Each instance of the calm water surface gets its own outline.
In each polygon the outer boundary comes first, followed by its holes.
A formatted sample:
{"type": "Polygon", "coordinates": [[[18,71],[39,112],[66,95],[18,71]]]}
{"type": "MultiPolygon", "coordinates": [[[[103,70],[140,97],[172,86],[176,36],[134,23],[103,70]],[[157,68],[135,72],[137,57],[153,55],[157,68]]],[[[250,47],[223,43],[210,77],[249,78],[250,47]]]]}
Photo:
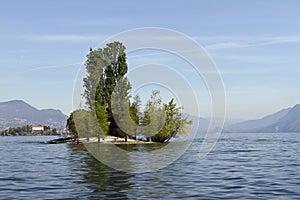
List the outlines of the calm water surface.
{"type": "MultiPolygon", "coordinates": [[[[0,199],[114,199],[180,199],[184,198],[189,199],[300,199],[300,133],[283,133],[261,134],[223,134],[215,148],[205,160],[198,159],[198,153],[202,140],[195,140],[192,146],[179,160],[165,168],[154,172],[141,174],[133,174],[117,171],[107,167],[96,160],[88,153],[82,145],[72,145],[68,144],[48,145],[36,143],[52,139],[48,137],[0,137],[0,199]]],[[[153,148],[149,144],[146,148],[153,148]]]]}

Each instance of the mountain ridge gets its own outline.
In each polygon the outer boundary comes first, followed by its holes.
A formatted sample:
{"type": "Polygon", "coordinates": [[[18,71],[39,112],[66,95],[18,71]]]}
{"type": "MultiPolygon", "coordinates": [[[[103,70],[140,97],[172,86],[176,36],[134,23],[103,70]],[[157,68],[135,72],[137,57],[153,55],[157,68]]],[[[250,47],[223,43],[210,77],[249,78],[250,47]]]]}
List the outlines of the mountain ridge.
{"type": "Polygon", "coordinates": [[[49,109],[38,109],[22,100],[10,100],[12,101],[0,102],[0,130],[8,128],[13,128],[18,126],[27,125],[32,125],[39,124],[56,128],[63,128],[66,122],[67,116],[57,109],[47,108],[49,109]]]}
{"type": "Polygon", "coordinates": [[[252,120],[248,120],[228,126],[224,128],[224,132],[246,132],[250,133],[259,132],[300,132],[300,104],[297,104],[292,107],[286,108],[272,114],[268,115],[265,116],[259,119],[252,120]]]}

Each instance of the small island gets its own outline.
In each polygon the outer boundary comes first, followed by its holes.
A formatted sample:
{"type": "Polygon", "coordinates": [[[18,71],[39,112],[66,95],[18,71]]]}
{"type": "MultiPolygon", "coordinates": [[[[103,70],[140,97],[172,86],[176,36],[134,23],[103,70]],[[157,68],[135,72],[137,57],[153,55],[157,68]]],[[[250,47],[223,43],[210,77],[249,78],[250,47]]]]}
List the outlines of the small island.
{"type": "Polygon", "coordinates": [[[128,69],[126,58],[125,47],[121,42],[116,41],[106,45],[106,47],[94,50],[91,48],[89,52],[85,63],[86,71],[86,76],[83,80],[84,91],[83,96],[85,100],[84,108],[81,107],[71,113],[67,121],[67,128],[72,138],[78,142],[124,142],[128,143],[153,142],[164,143],[179,135],[186,135],[190,128],[191,121],[184,117],[182,113],[183,108],[177,106],[173,97],[169,102],[163,102],[159,90],[153,90],[149,100],[146,103],[143,110],[141,99],[138,94],[133,96],[131,91],[132,87],[126,76],[128,69]]]}

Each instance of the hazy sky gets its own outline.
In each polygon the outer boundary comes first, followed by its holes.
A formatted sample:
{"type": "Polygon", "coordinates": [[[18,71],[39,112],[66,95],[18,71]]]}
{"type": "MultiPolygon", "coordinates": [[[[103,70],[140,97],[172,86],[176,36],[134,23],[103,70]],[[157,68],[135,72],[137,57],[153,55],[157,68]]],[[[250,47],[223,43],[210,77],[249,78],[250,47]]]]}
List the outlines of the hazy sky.
{"type": "Polygon", "coordinates": [[[90,47],[94,47],[110,36],[129,29],[145,27],[160,27],[172,29],[183,33],[195,39],[199,44],[203,46],[218,68],[223,78],[227,99],[227,118],[256,118],[279,110],[300,103],[300,1],[260,1],[229,1],[216,1],[212,0],[202,1],[113,1],[54,1],[16,1],[12,0],[0,2],[0,85],[0,102],[15,99],[21,99],[39,108],[55,108],[60,109],[68,115],[72,109],[72,101],[73,87],[77,72],[90,47]]]}

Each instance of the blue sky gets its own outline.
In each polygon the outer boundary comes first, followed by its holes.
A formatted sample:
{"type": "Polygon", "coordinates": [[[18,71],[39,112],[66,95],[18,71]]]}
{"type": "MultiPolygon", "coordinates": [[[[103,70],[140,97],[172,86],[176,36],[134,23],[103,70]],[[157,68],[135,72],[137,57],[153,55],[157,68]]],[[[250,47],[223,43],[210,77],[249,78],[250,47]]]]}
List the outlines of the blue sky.
{"type": "MultiPolygon", "coordinates": [[[[39,108],[55,108],[60,109],[68,115],[72,109],[72,98],[74,81],[81,64],[90,47],[94,47],[110,36],[129,29],[145,27],[159,27],[172,29],[183,33],[191,37],[203,46],[221,73],[226,91],[227,102],[227,117],[248,119],[256,118],[279,110],[300,103],[300,11],[300,1],[279,1],[218,1],[214,0],[206,1],[82,1],[15,1],[1,1],[0,12],[0,85],[0,102],[15,99],[21,99],[39,108]]],[[[208,114],[203,103],[203,117],[208,114]]]]}

